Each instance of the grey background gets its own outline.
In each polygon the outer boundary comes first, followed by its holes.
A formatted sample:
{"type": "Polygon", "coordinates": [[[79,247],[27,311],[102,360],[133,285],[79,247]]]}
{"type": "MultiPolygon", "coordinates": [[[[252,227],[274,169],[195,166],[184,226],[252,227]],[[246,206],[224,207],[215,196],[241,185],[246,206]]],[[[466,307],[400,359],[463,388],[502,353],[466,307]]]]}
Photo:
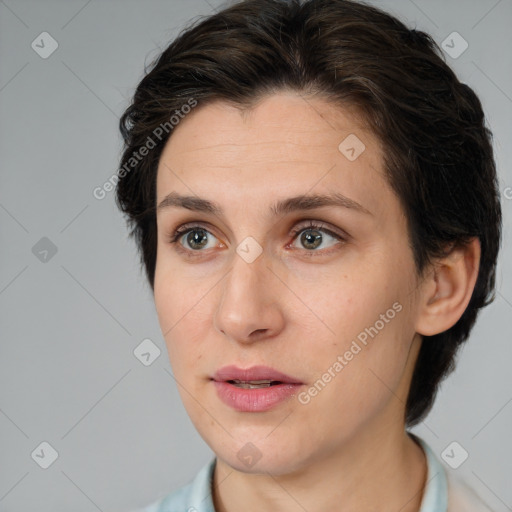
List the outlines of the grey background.
{"type": "MultiPolygon", "coordinates": [[[[46,1],[0,0],[0,140],[1,162],[0,205],[0,511],[127,511],[149,503],[187,482],[213,454],[196,432],[182,407],[171,372],[149,288],[138,268],[138,257],[110,192],[104,200],[94,199],[92,191],[116,172],[121,146],[116,124],[143,72],[143,68],[193,17],[211,14],[222,3],[212,0],[46,1]],[[135,348],[148,337],[162,352],[150,366],[145,366],[132,354],[135,348]],[[48,469],[42,469],[30,455],[45,440],[60,454],[48,469]],[[46,30],[60,45],[51,56],[44,60],[30,46],[46,30]],[[43,263],[32,251],[43,236],[52,241],[58,251],[43,263]]],[[[461,78],[480,94],[495,140],[504,209],[504,242],[499,264],[497,301],[482,312],[469,342],[460,355],[458,370],[444,383],[432,414],[415,430],[440,454],[454,439],[469,452],[469,458],[456,470],[446,469],[466,479],[497,512],[512,510],[512,444],[510,440],[512,409],[510,322],[512,312],[511,245],[512,184],[510,139],[512,124],[511,47],[512,0],[451,1],[447,0],[389,0],[375,3],[434,36],[439,44],[453,31],[459,32],[470,46],[459,58],[446,57],[461,78]]]]}

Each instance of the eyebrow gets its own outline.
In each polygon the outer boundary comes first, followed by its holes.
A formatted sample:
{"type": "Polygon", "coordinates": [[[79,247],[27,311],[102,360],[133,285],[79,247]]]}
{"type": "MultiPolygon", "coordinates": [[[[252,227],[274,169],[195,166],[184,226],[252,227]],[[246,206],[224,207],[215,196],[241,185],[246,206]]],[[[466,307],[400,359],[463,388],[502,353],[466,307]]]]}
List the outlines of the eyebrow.
{"type": "MultiPolygon", "coordinates": [[[[291,213],[297,211],[311,210],[327,206],[334,206],[354,210],[361,213],[372,215],[370,211],[357,202],[339,193],[334,193],[326,195],[312,195],[304,194],[284,199],[279,201],[270,207],[270,214],[277,217],[278,216],[291,213]]],[[[157,211],[172,207],[183,208],[194,211],[212,214],[218,216],[223,216],[223,211],[218,203],[197,196],[183,195],[173,191],[163,198],[157,207],[157,211]]]]}

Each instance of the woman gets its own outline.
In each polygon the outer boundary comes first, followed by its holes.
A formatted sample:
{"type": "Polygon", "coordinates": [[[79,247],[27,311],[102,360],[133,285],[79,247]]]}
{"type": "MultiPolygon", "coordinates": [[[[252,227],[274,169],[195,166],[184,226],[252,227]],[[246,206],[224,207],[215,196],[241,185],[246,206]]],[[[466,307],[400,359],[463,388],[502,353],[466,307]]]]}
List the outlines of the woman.
{"type": "Polygon", "coordinates": [[[181,397],[194,425],[216,455],[191,484],[148,506],[145,511],[339,511],[464,512],[489,510],[472,491],[450,477],[426,442],[407,431],[431,409],[439,383],[451,371],[457,349],[468,337],[480,308],[491,302],[501,231],[501,213],[491,138],[478,97],[446,65],[432,39],[373,7],[345,0],[278,1],[248,0],[235,4],[187,29],[161,54],[139,86],[120,123],[125,145],[117,187],[117,203],[127,216],[141,254],[181,397]]]}

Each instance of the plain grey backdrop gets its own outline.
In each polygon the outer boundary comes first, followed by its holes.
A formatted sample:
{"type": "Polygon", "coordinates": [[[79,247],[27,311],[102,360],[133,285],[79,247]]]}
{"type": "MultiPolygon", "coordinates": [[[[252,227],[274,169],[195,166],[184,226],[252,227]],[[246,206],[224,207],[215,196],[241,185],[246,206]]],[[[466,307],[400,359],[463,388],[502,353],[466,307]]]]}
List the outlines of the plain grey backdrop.
{"type": "MultiPolygon", "coordinates": [[[[0,203],[0,508],[1,512],[128,511],[153,501],[189,481],[213,454],[196,432],[179,399],[148,285],[139,269],[136,250],[110,192],[100,201],[92,193],[117,171],[121,147],[117,123],[145,68],[192,18],[213,13],[222,3],[216,0],[39,0],[4,0],[0,2],[0,140],[1,162],[0,203]],[[133,354],[142,341],[149,339],[162,353],[147,366],[133,354]]],[[[445,50],[446,60],[481,97],[494,136],[504,213],[504,238],[499,267],[496,301],[481,314],[470,339],[460,355],[457,370],[444,383],[431,415],[413,431],[430,443],[440,457],[454,440],[469,456],[457,469],[446,469],[466,479],[497,512],[512,511],[512,395],[511,360],[512,275],[510,231],[512,208],[511,136],[512,132],[512,0],[388,0],[371,2],[392,12],[413,27],[429,32],[445,50]]]]}

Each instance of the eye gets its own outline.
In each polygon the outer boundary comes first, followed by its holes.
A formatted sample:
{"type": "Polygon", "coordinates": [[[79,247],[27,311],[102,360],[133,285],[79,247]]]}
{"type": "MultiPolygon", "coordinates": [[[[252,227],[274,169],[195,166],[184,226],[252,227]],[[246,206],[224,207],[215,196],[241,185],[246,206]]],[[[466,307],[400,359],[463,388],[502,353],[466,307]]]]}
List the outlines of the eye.
{"type": "Polygon", "coordinates": [[[170,243],[178,243],[183,246],[187,250],[191,250],[196,252],[214,247],[216,245],[210,243],[209,238],[217,239],[216,237],[207,229],[200,225],[188,226],[190,225],[184,225],[177,229],[171,236],[170,243]],[[183,244],[188,244],[188,248],[183,244]],[[184,239],[184,243],[180,240],[184,239]]]}
{"type": "MultiPolygon", "coordinates": [[[[189,253],[196,253],[200,252],[204,249],[208,249],[226,246],[221,242],[215,244],[214,241],[218,239],[207,229],[201,225],[182,225],[171,234],[169,241],[172,244],[178,244],[182,248],[189,253]]],[[[345,242],[347,237],[340,233],[336,233],[322,224],[314,221],[309,221],[308,225],[303,224],[295,228],[290,234],[295,240],[299,234],[303,233],[298,240],[308,253],[317,252],[324,252],[318,250],[318,247],[325,249],[320,247],[325,240],[325,236],[334,241],[334,245],[341,242],[345,242]]],[[[297,250],[301,247],[294,246],[297,250]]]]}
{"type": "Polygon", "coordinates": [[[326,248],[320,247],[325,239],[325,235],[335,241],[334,246],[337,243],[346,241],[346,237],[341,234],[338,234],[327,228],[321,223],[317,223],[313,221],[310,221],[306,226],[302,225],[297,227],[291,232],[295,239],[300,233],[301,235],[297,241],[309,252],[318,252],[318,246],[322,249],[326,248]]]}

